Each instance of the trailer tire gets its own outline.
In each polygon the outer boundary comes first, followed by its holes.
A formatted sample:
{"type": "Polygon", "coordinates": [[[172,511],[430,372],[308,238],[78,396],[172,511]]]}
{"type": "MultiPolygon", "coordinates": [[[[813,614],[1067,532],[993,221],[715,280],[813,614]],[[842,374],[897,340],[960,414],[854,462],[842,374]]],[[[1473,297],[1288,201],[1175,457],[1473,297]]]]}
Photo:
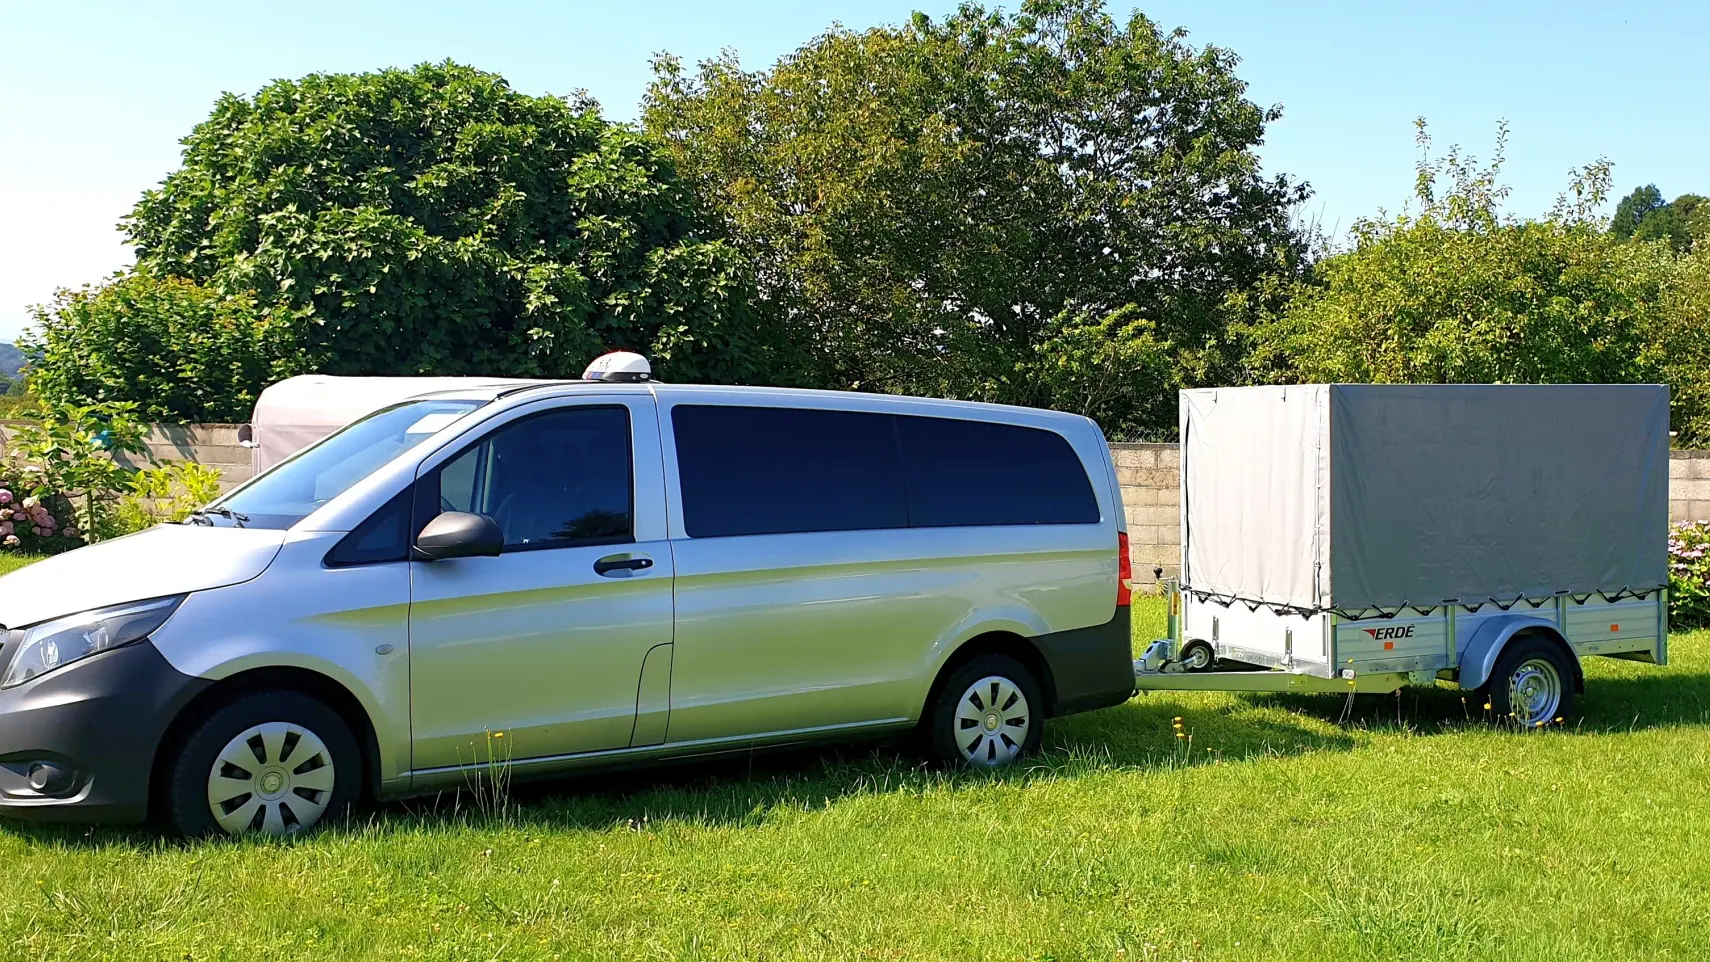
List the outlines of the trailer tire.
{"type": "Polygon", "coordinates": [[[926,745],[935,758],[951,766],[986,769],[1004,767],[1037,750],[1042,739],[1045,703],[1038,684],[1031,672],[1016,659],[1000,654],[982,654],[959,666],[939,685],[924,715],[926,745]]]}
{"type": "Polygon", "coordinates": [[[1187,672],[1209,671],[1215,669],[1217,660],[1214,648],[1205,640],[1195,639],[1184,644],[1178,660],[1187,672]]]}
{"type": "Polygon", "coordinates": [[[1488,682],[1479,690],[1490,707],[1491,717],[1501,723],[1512,723],[1529,730],[1545,728],[1566,718],[1572,710],[1575,691],[1576,667],[1561,644],[1536,634],[1520,634],[1510,640],[1497,659],[1488,682]]]}

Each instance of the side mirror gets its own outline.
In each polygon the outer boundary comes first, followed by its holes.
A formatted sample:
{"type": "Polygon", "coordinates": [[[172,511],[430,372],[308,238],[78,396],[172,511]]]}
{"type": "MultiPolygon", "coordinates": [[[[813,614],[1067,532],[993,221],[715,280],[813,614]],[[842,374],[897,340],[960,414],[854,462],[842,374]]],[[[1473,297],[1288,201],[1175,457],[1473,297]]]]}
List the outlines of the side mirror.
{"type": "Polygon", "coordinates": [[[504,536],[497,523],[487,515],[463,512],[445,512],[432,519],[415,539],[415,554],[430,561],[469,557],[491,557],[500,555],[504,544],[504,536]]]}

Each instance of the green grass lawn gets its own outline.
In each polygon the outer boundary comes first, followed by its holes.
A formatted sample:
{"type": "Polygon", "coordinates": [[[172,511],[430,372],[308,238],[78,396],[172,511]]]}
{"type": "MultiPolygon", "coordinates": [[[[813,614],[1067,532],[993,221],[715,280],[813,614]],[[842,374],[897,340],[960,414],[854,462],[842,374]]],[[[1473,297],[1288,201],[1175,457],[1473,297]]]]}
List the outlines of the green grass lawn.
{"type": "MultiPolygon", "coordinates": [[[[894,748],[792,754],[524,789],[502,816],[447,804],[386,806],[351,825],[293,842],[164,842],[140,833],[0,827],[0,938],[7,959],[1095,959],[1646,960],[1710,958],[1710,633],[1676,636],[1670,669],[1593,659],[1579,725],[1531,735],[1487,729],[1450,689],[1361,697],[1345,723],[1341,698],[1155,694],[1052,726],[1043,756],[1026,768],[996,775],[931,773],[894,748]],[[1172,735],[1177,715],[1192,741],[1172,735]]],[[[1156,600],[1141,607],[1143,636],[1162,630],[1156,600]]]]}
{"type": "Polygon", "coordinates": [[[36,556],[6,553],[0,555],[0,576],[15,570],[41,559],[36,556]]]}

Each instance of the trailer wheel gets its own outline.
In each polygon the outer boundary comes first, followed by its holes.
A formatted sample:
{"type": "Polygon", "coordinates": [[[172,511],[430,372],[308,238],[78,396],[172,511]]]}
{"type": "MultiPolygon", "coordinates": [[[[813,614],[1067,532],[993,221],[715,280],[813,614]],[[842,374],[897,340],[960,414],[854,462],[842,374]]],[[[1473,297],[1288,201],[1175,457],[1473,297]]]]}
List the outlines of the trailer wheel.
{"type": "Polygon", "coordinates": [[[1042,740],[1044,701],[1033,675],[1015,659],[999,654],[984,654],[971,659],[945,678],[923,716],[927,729],[925,739],[933,755],[945,763],[976,768],[1003,767],[1036,750],[1042,740]]]}
{"type": "Polygon", "coordinates": [[[1574,695],[1574,667],[1559,645],[1537,635],[1520,635],[1510,640],[1497,660],[1490,679],[1481,691],[1496,720],[1513,722],[1527,729],[1546,727],[1570,714],[1574,695]]]}
{"type": "Polygon", "coordinates": [[[1179,661],[1185,671],[1191,672],[1206,671],[1214,667],[1216,660],[1215,652],[1211,645],[1203,640],[1195,639],[1183,646],[1179,661]]]}

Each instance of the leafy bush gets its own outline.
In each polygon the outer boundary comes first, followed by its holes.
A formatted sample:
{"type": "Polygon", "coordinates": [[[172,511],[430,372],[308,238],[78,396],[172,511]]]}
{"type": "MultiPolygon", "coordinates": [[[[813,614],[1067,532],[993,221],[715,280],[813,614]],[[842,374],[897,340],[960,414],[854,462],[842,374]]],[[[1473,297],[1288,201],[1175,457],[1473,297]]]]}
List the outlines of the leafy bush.
{"type": "Polygon", "coordinates": [[[1351,248],[1318,261],[1309,280],[1294,284],[1283,299],[1255,312],[1256,322],[1242,331],[1249,341],[1247,379],[1317,382],[1454,383],[1664,382],[1672,388],[1672,425],[1682,446],[1710,444],[1710,273],[1710,248],[1680,253],[1663,241],[1623,241],[1594,216],[1610,184],[1607,163],[1583,169],[1547,218],[1523,220],[1501,212],[1508,191],[1499,180],[1504,138],[1499,134],[1497,158],[1485,167],[1456,150],[1430,160],[1431,143],[1422,120],[1414,211],[1355,223],[1351,248]]]}
{"type": "Polygon", "coordinates": [[[113,527],[116,533],[128,533],[145,529],[161,523],[182,522],[193,511],[215,500],[220,493],[219,482],[222,473],[217,469],[194,462],[166,462],[138,470],[132,477],[130,489],[119,496],[113,510],[113,527]]]}
{"type": "MultiPolygon", "coordinates": [[[[1414,213],[1355,222],[1352,249],[1319,262],[1312,282],[1298,286],[1280,322],[1260,333],[1259,351],[1276,353],[1297,379],[1310,382],[1457,383],[1619,382],[1656,379],[1644,349],[1660,319],[1656,310],[1673,256],[1662,245],[1618,244],[1591,215],[1609,185],[1607,164],[1586,169],[1575,184],[1574,195],[1545,220],[1518,220],[1500,212],[1508,190],[1498,181],[1505,135],[1499,135],[1496,159],[1486,168],[1457,151],[1419,164],[1414,213]]],[[[1418,135],[1422,153],[1429,153],[1431,141],[1421,120],[1418,135]]]]}
{"type": "Polygon", "coordinates": [[[1710,626],[1710,521],[1677,523],[1671,532],[1668,542],[1670,565],[1670,621],[1673,626],[1684,629],[1710,626]]]}
{"type": "MultiPolygon", "coordinates": [[[[74,527],[76,535],[96,540],[122,533],[116,529],[112,509],[120,493],[131,489],[134,469],[118,461],[114,455],[146,455],[146,429],[134,416],[135,404],[73,405],[45,404],[38,421],[16,427],[9,447],[10,467],[22,490],[13,493],[44,506],[75,494],[78,516],[74,527]]],[[[69,503],[61,514],[50,512],[63,529],[73,510],[69,503]]]]}
{"type": "Polygon", "coordinates": [[[1653,368],[1660,369],[1660,378],[1671,386],[1671,425],[1677,433],[1676,443],[1682,447],[1697,448],[1710,447],[1710,336],[1705,332],[1710,332],[1710,244],[1702,244],[1676,259],[1664,290],[1660,311],[1662,318],[1645,350],[1653,368]]]}
{"type": "Polygon", "coordinates": [[[24,333],[19,342],[30,359],[31,388],[52,405],[133,402],[138,413],[149,420],[240,422],[249,419],[257,392],[267,384],[308,370],[306,358],[284,312],[262,309],[251,294],[226,295],[184,279],[137,272],[116,277],[102,286],[58,291],[52,303],[34,308],[36,330],[24,333]]]}
{"type": "Polygon", "coordinates": [[[64,494],[58,491],[24,495],[20,492],[37,490],[38,486],[28,476],[18,473],[0,472],[0,552],[30,554],[52,554],[72,549],[85,543],[85,532],[78,527],[73,506],[64,494]]]}

